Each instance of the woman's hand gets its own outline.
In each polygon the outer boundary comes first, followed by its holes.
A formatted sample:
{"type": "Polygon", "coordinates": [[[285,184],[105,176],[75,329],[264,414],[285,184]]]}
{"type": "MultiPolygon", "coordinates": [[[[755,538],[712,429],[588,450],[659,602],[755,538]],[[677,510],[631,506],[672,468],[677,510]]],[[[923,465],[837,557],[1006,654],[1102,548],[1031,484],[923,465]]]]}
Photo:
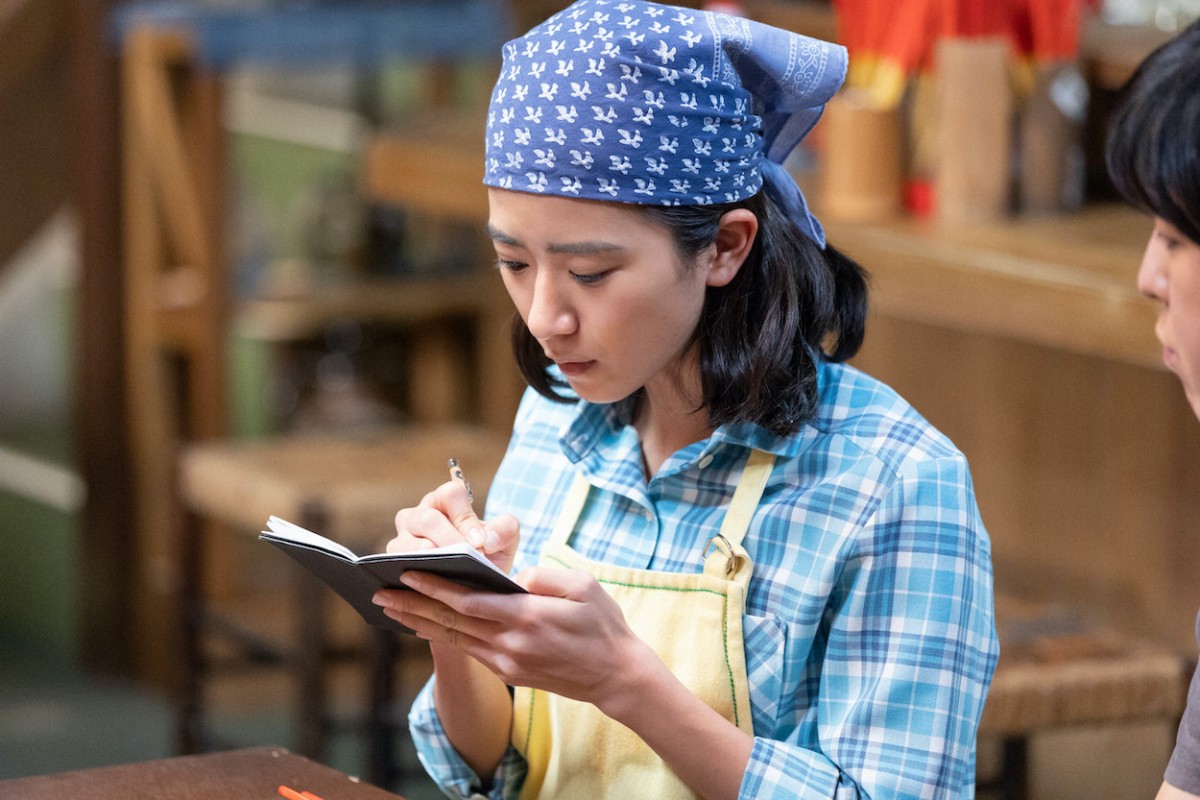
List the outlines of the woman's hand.
{"type": "Polygon", "coordinates": [[[416,507],[404,509],[398,512],[395,519],[396,536],[386,544],[386,552],[395,553],[429,549],[465,541],[488,556],[493,563],[506,572],[511,568],[519,539],[519,526],[515,517],[503,516],[485,523],[477,516],[464,487],[456,481],[448,481],[425,496],[416,507]]]}
{"type": "MultiPolygon", "coordinates": [[[[474,592],[434,575],[408,572],[400,579],[414,591],[388,593],[386,613],[430,641],[437,666],[450,654],[466,654],[466,661],[498,678],[497,684],[527,686],[595,705],[601,712],[627,726],[661,756],[691,788],[707,798],[736,797],[755,741],[685,688],[653,650],[629,628],[619,607],[596,580],[583,571],[538,567],[522,572],[516,579],[530,594],[501,594],[474,592]]],[[[482,732],[478,717],[463,698],[462,688],[441,685],[444,667],[436,666],[441,694],[435,696],[445,725],[451,712],[463,711],[455,721],[461,730],[478,738],[482,732]]],[[[506,741],[496,737],[481,764],[494,765],[506,741]]],[[[511,727],[511,703],[506,690],[495,698],[509,710],[502,732],[506,737],[511,727]]]]}
{"type": "Polygon", "coordinates": [[[387,593],[385,612],[435,645],[455,647],[485,665],[507,684],[529,686],[586,702],[598,703],[611,699],[616,690],[614,684],[630,674],[630,670],[646,658],[655,659],[653,652],[630,630],[619,607],[593,578],[582,571],[535,567],[516,577],[529,594],[503,595],[473,591],[433,575],[408,572],[400,580],[415,591],[387,593]]]}
{"type": "MultiPolygon", "coordinates": [[[[511,727],[512,706],[507,686],[488,669],[460,650],[435,643],[431,647],[435,670],[434,698],[440,719],[450,741],[469,765],[480,776],[490,776],[505,752],[511,727]]],[[[396,536],[386,546],[387,553],[429,549],[466,541],[480,550],[505,572],[510,571],[519,538],[519,527],[515,518],[507,515],[485,523],[476,516],[465,487],[457,481],[450,481],[426,495],[416,507],[402,510],[396,516],[396,536]]],[[[394,619],[404,619],[395,609],[404,607],[417,597],[415,592],[400,589],[379,591],[374,598],[394,619]]]]}

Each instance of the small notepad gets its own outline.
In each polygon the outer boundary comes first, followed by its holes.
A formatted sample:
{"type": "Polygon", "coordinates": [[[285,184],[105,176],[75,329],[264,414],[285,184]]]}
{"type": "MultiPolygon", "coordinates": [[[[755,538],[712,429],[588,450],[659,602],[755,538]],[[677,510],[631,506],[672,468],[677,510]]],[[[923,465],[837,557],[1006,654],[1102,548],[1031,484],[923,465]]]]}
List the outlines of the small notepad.
{"type": "Polygon", "coordinates": [[[382,609],[371,602],[371,598],[379,589],[408,589],[398,580],[406,571],[413,570],[435,574],[475,590],[503,593],[524,593],[523,589],[479,552],[466,543],[413,552],[358,555],[341,544],[273,515],[267,522],[267,529],[261,532],[259,538],[273,544],[315,575],[353,606],[368,623],[378,627],[410,633],[409,629],[384,614],[382,609]]]}

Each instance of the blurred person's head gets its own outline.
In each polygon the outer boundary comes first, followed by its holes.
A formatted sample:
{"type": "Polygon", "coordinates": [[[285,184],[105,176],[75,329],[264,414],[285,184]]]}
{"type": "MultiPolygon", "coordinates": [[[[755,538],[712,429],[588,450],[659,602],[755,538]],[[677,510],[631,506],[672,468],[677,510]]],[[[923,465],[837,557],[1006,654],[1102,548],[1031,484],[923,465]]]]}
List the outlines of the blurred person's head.
{"type": "Polygon", "coordinates": [[[1154,217],[1154,227],[1139,270],[1138,285],[1141,292],[1162,305],[1155,332],[1163,346],[1164,363],[1179,376],[1193,411],[1200,417],[1200,21],[1149,55],[1125,86],[1110,123],[1106,163],[1114,184],[1126,201],[1154,217]]]}

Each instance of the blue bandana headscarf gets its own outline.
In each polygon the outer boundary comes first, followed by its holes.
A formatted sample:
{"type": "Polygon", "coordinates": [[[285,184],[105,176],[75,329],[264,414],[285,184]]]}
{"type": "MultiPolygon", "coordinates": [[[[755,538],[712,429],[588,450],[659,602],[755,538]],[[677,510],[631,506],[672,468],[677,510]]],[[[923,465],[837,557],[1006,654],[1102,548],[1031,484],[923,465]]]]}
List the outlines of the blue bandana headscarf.
{"type": "Polygon", "coordinates": [[[824,106],[844,81],[848,56],[843,47],[737,17],[631,0],[580,0],[504,46],[502,71],[492,94],[486,133],[486,185],[527,192],[640,204],[689,205],[736,202],[754,195],[763,185],[803,232],[823,247],[825,234],[782,162],[819,119],[824,106]]]}

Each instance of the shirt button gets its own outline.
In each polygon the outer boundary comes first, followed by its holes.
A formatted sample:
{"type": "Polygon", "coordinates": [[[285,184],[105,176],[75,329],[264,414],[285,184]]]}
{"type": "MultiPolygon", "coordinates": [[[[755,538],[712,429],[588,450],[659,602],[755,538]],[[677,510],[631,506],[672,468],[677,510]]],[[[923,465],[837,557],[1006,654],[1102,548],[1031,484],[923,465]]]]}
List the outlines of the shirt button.
{"type": "Polygon", "coordinates": [[[703,456],[698,463],[699,468],[704,469],[711,465],[713,458],[712,454],[703,456]]]}
{"type": "Polygon", "coordinates": [[[654,512],[650,509],[643,509],[643,514],[644,518],[648,521],[652,521],[654,518],[654,512]]]}

